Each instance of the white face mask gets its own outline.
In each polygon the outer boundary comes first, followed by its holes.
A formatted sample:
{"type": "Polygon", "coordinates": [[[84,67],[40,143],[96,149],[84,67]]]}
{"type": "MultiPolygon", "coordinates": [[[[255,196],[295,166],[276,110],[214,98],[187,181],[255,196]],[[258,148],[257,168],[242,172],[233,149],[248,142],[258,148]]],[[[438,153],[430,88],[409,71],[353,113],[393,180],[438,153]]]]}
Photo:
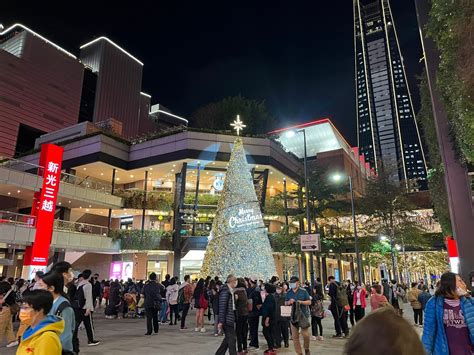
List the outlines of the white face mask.
{"type": "Polygon", "coordinates": [[[456,291],[459,297],[460,296],[465,296],[467,293],[467,291],[459,287],[458,288],[457,286],[456,291]]]}

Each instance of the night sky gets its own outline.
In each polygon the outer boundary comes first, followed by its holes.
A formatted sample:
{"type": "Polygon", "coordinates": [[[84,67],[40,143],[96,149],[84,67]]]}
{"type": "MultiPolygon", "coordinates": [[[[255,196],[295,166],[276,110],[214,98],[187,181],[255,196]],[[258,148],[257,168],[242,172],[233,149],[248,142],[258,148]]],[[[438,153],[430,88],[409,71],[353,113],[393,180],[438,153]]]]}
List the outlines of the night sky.
{"type": "MultiPolygon", "coordinates": [[[[63,2],[67,5],[49,7],[39,1],[34,2],[2,1],[0,8],[0,23],[7,27],[16,22],[20,22],[71,52],[79,55],[79,46],[99,36],[107,36],[144,63],[143,91],[152,95],[152,103],[161,103],[177,114],[187,117],[198,107],[225,97],[240,94],[246,97],[265,100],[271,113],[277,117],[281,127],[294,123],[303,123],[319,117],[330,117],[351,144],[356,144],[356,132],[352,1],[272,2],[239,2],[238,6],[229,6],[230,2],[192,1],[132,1],[128,7],[114,5],[110,2],[63,2]]],[[[416,109],[418,105],[418,94],[415,75],[420,73],[421,50],[413,0],[392,0],[392,8],[416,109]]]]}

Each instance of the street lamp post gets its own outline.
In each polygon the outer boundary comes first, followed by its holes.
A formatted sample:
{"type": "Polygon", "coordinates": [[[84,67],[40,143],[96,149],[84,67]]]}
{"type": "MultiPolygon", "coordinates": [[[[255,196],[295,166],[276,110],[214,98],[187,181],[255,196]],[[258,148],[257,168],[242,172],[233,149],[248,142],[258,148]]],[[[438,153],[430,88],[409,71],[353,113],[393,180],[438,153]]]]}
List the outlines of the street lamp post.
{"type": "MultiPolygon", "coordinates": [[[[358,279],[359,283],[364,283],[365,280],[362,268],[362,262],[359,250],[358,239],[355,210],[354,197],[354,192],[352,180],[352,176],[348,175],[349,184],[351,199],[352,220],[353,224],[353,229],[355,248],[357,266],[358,274],[358,279]]],[[[334,175],[333,178],[336,182],[342,179],[342,175],[334,175]]]]}
{"type": "MultiPolygon", "coordinates": [[[[310,203],[308,183],[307,145],[306,140],[306,136],[305,129],[301,129],[299,130],[292,130],[287,132],[287,136],[290,137],[294,136],[297,133],[303,133],[304,157],[304,176],[305,184],[306,206],[307,231],[308,235],[312,232],[311,228],[310,207],[310,203]]],[[[314,252],[310,252],[310,275],[311,289],[314,289],[315,279],[314,262],[313,258],[314,256],[314,252]]]]}

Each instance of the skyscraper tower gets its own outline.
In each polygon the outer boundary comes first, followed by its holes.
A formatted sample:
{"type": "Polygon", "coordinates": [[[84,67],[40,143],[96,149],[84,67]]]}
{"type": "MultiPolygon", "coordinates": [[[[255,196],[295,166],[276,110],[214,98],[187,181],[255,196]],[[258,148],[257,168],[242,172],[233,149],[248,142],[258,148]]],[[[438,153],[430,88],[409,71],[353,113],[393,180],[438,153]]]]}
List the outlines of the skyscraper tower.
{"type": "Polygon", "coordinates": [[[391,172],[391,180],[396,181],[417,181],[414,190],[422,190],[427,189],[427,175],[425,158],[416,121],[405,71],[389,0],[353,0],[354,20],[355,74],[358,130],[358,145],[366,160],[375,170],[386,169],[391,172]]]}

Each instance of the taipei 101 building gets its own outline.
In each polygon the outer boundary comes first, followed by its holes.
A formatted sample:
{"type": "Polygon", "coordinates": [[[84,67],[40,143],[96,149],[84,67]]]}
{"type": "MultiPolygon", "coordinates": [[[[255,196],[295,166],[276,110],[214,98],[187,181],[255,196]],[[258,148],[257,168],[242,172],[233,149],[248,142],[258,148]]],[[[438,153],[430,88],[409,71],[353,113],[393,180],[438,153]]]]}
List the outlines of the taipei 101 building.
{"type": "Polygon", "coordinates": [[[427,172],[425,159],[413,107],[394,21],[391,10],[389,0],[353,0],[354,22],[355,70],[356,99],[357,107],[358,143],[359,152],[364,155],[366,160],[376,172],[385,169],[390,173],[390,180],[404,184],[413,191],[427,189],[427,172]],[[415,184],[408,184],[409,180],[415,184]]]}

